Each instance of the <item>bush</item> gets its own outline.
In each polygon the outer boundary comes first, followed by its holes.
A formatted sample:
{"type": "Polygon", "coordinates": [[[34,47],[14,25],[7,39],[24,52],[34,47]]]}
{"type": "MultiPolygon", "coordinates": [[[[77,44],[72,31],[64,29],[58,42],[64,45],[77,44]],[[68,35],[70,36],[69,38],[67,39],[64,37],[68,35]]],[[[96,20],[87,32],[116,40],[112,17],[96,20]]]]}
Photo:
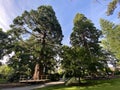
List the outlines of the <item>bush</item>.
{"type": "Polygon", "coordinates": [[[53,81],[59,81],[60,79],[60,75],[57,73],[53,74],[50,74],[50,80],[53,81]]]}
{"type": "Polygon", "coordinates": [[[8,78],[14,71],[14,69],[6,65],[2,65],[1,67],[0,65],[0,77],[4,79],[8,79],[8,78]]]}
{"type": "Polygon", "coordinates": [[[65,83],[65,85],[68,85],[66,86],[78,83],[77,79],[74,77],[70,77],[72,78],[67,79],[65,83]]]}
{"type": "Polygon", "coordinates": [[[120,71],[118,70],[116,70],[115,73],[115,75],[120,75],[120,71]]]}
{"type": "Polygon", "coordinates": [[[20,77],[20,74],[18,73],[14,73],[12,74],[8,77],[8,81],[11,82],[18,82],[20,77]]]}

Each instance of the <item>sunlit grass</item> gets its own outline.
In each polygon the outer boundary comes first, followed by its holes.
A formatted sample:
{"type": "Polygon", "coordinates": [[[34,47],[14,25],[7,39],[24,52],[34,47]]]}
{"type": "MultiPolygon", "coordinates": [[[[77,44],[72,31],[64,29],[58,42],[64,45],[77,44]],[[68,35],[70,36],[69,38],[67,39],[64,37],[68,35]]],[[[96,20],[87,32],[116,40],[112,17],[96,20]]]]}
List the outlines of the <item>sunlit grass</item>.
{"type": "Polygon", "coordinates": [[[38,89],[35,90],[120,90],[120,79],[113,79],[111,80],[93,80],[89,82],[92,84],[81,86],[68,86],[62,85],[50,86],[38,89]]]}

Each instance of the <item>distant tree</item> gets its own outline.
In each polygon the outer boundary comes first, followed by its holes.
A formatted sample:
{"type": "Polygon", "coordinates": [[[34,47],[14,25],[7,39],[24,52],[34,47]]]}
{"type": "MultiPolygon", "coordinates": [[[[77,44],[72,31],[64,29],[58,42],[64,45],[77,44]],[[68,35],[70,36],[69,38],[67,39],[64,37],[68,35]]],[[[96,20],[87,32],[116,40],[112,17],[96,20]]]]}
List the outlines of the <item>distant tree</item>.
{"type": "MultiPolygon", "coordinates": [[[[36,64],[36,67],[40,70],[36,70],[35,68],[35,72],[33,78],[35,79],[39,79],[39,74],[43,74],[43,72],[47,73],[48,69],[48,68],[53,67],[57,53],[63,37],[61,28],[59,23],[51,6],[41,6],[36,10],[32,10],[29,12],[25,11],[22,15],[23,16],[18,16],[18,17],[14,19],[13,24],[11,26],[12,30],[14,34],[18,40],[18,41],[22,41],[17,43],[19,44],[17,45],[21,45],[19,46],[23,48],[19,49],[24,53],[24,52],[26,53],[25,49],[32,54],[28,55],[35,60],[36,64]],[[38,73],[36,76],[35,73],[38,72],[38,73]]],[[[16,55],[17,55],[16,51],[15,54],[16,55]]],[[[19,52],[19,50],[17,51],[19,52]]]]}

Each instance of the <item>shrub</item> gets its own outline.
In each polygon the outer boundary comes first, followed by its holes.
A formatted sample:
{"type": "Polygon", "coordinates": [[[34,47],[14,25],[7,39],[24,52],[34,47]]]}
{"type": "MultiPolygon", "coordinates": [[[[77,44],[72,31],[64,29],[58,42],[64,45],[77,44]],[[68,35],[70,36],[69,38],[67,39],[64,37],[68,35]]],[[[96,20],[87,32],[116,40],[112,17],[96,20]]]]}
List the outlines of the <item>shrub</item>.
{"type": "Polygon", "coordinates": [[[59,81],[60,79],[60,75],[57,73],[53,74],[50,74],[50,80],[53,81],[59,81]]]}

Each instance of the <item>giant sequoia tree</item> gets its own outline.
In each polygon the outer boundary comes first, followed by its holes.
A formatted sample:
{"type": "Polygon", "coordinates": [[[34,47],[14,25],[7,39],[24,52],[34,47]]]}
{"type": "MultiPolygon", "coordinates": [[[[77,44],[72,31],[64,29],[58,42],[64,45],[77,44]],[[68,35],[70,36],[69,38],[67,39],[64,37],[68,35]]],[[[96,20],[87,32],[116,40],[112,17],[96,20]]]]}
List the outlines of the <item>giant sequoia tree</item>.
{"type": "Polygon", "coordinates": [[[103,72],[105,63],[102,60],[103,56],[100,45],[99,44],[99,38],[101,34],[101,31],[95,28],[93,23],[82,14],[78,13],[77,13],[74,19],[74,25],[73,30],[70,36],[70,42],[72,46],[71,47],[65,46],[63,46],[61,54],[61,58],[62,66],[65,70],[65,73],[70,76],[79,77],[79,84],[80,82],[80,78],[84,78],[86,75],[90,75],[92,76],[99,73],[103,72]]]}
{"type": "MultiPolygon", "coordinates": [[[[79,55],[81,54],[82,56],[82,58],[78,57],[77,59],[79,60],[81,68],[81,70],[79,66],[79,70],[82,71],[83,74],[81,75],[84,76],[85,72],[88,72],[88,74],[96,73],[99,70],[97,69],[101,69],[102,65],[101,60],[100,62],[100,57],[102,57],[101,48],[99,44],[99,38],[101,34],[101,31],[100,31],[94,27],[94,24],[82,14],[78,13],[78,15],[77,13],[74,19],[74,23],[73,32],[71,33],[70,40],[71,44],[74,48],[78,47],[76,48],[84,48],[79,50],[83,50],[85,52],[81,52],[79,55]]],[[[73,60],[75,61],[74,58],[73,60]]],[[[76,63],[78,63],[77,61],[76,63]]]]}
{"type": "MultiPolygon", "coordinates": [[[[36,66],[34,74],[33,79],[39,79],[39,74],[47,73],[50,66],[53,67],[53,64],[56,57],[57,52],[61,43],[63,37],[61,27],[59,23],[51,6],[41,6],[36,10],[31,10],[30,12],[26,11],[21,15],[23,16],[18,16],[18,17],[14,19],[12,26],[11,24],[12,32],[20,42],[18,44],[24,48],[19,49],[21,50],[19,55],[22,53],[27,52],[25,51],[26,49],[29,54],[28,54],[30,58],[35,60],[36,64],[36,66]]],[[[19,56],[22,57],[17,59],[20,60],[23,58],[23,56],[19,56]]],[[[15,54],[16,55],[17,55],[16,51],[15,54]]]]}

